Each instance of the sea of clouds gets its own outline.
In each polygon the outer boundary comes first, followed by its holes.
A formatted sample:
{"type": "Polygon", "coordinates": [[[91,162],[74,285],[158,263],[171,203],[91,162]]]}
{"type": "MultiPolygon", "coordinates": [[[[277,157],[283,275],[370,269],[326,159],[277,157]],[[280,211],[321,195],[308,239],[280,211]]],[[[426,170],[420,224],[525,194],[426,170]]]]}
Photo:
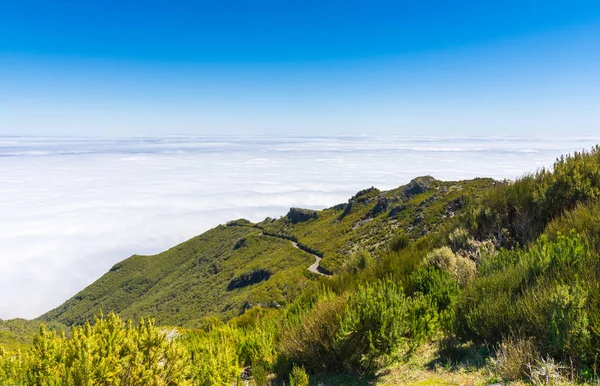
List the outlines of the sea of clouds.
{"type": "Polygon", "coordinates": [[[344,201],[359,190],[372,186],[382,189],[394,188],[419,175],[430,175],[447,181],[485,176],[500,179],[513,178],[551,163],[561,154],[589,148],[600,142],[600,138],[491,138],[305,137],[172,137],[150,138],[39,138],[0,137],[0,294],[0,318],[33,318],[59,305],[98,278],[117,262],[133,254],[152,254],[162,251],[228,220],[244,217],[253,221],[284,215],[290,207],[325,208],[344,201]]]}

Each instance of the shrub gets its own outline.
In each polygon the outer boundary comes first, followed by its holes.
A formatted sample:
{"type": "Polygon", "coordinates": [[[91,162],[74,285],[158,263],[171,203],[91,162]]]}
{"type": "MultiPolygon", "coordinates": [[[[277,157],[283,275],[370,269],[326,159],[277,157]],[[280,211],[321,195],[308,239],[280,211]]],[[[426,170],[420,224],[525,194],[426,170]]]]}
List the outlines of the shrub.
{"type": "Polygon", "coordinates": [[[276,325],[272,322],[266,322],[249,329],[244,329],[240,331],[239,350],[239,356],[241,364],[246,365],[254,365],[259,364],[268,369],[272,369],[277,359],[277,353],[275,347],[275,342],[277,331],[276,325]]]}
{"type": "Polygon", "coordinates": [[[456,310],[456,332],[465,339],[491,343],[500,342],[504,336],[518,335],[532,337],[542,355],[561,359],[570,359],[580,363],[591,361],[598,352],[596,348],[598,340],[598,302],[600,291],[597,285],[600,278],[596,255],[590,252],[582,238],[574,234],[568,236],[558,236],[552,240],[544,236],[528,249],[505,251],[487,257],[479,268],[479,276],[467,285],[459,297],[456,310]]]}
{"type": "Polygon", "coordinates": [[[454,273],[453,273],[456,280],[461,286],[465,285],[476,276],[476,267],[475,262],[468,258],[461,256],[457,256],[456,265],[454,273]]]}
{"type": "Polygon", "coordinates": [[[309,384],[309,377],[306,371],[303,367],[294,366],[290,375],[290,386],[308,386],[309,384]]]}
{"type": "Polygon", "coordinates": [[[374,259],[369,252],[365,251],[359,251],[358,253],[354,254],[349,258],[345,260],[342,267],[343,271],[351,274],[355,274],[368,268],[373,267],[375,263],[374,259]]]}
{"type": "Polygon", "coordinates": [[[443,311],[449,309],[457,299],[459,289],[456,281],[448,272],[437,269],[433,267],[428,267],[417,270],[411,275],[411,279],[413,292],[420,292],[425,295],[429,295],[439,311],[443,311]]]}
{"type": "Polygon", "coordinates": [[[468,230],[462,227],[458,227],[451,232],[448,237],[449,244],[453,251],[457,252],[461,250],[468,250],[471,248],[471,244],[469,243],[470,237],[468,230]]]}
{"type": "Polygon", "coordinates": [[[83,326],[73,327],[71,339],[48,330],[42,325],[39,334],[35,336],[32,348],[24,354],[12,354],[0,353],[0,384],[69,385],[93,385],[97,384],[126,385],[152,384],[161,385],[189,385],[189,356],[177,340],[169,341],[166,333],[149,320],[143,320],[135,327],[131,322],[126,324],[117,316],[111,313],[105,318],[101,315],[95,318],[94,325],[87,323],[83,326]]]}
{"type": "Polygon", "coordinates": [[[564,215],[549,223],[545,233],[552,239],[556,239],[558,236],[568,234],[574,231],[578,234],[582,235],[590,245],[591,249],[596,251],[600,250],[600,202],[592,202],[594,203],[580,204],[574,209],[565,213],[564,215]]]}
{"type": "Polygon", "coordinates": [[[389,243],[389,250],[395,252],[397,252],[405,248],[410,244],[410,237],[403,232],[400,232],[391,239],[389,243]]]}
{"type": "Polygon", "coordinates": [[[449,247],[442,247],[432,251],[428,254],[426,259],[430,264],[439,269],[443,270],[452,274],[456,268],[457,257],[456,256],[449,247]]]}
{"type": "Polygon", "coordinates": [[[470,259],[456,254],[448,247],[441,247],[430,252],[427,256],[427,262],[437,268],[446,271],[452,275],[460,285],[464,285],[474,277],[476,273],[476,267],[474,262],[470,259]]]}
{"type": "Polygon", "coordinates": [[[559,363],[555,362],[553,358],[542,359],[538,360],[535,365],[530,366],[530,371],[529,378],[532,384],[536,386],[549,386],[571,384],[563,375],[563,373],[567,368],[559,363]]]}
{"type": "Polygon", "coordinates": [[[480,240],[495,239],[500,246],[511,247],[518,244],[525,245],[533,240],[542,233],[549,222],[559,217],[564,213],[575,208],[578,204],[595,201],[600,197],[600,146],[596,146],[589,151],[577,152],[571,155],[557,159],[551,169],[543,169],[532,175],[527,175],[512,183],[502,183],[486,194],[480,203],[470,209],[469,220],[471,229],[480,240]]]}
{"type": "Polygon", "coordinates": [[[437,312],[430,298],[420,294],[413,299],[407,298],[402,289],[389,280],[381,280],[374,283],[368,283],[359,287],[357,291],[350,296],[347,307],[340,317],[340,326],[335,343],[336,350],[343,359],[344,367],[350,371],[361,370],[371,372],[375,370],[377,366],[376,360],[381,357],[389,355],[402,348],[411,348],[433,333],[437,327],[437,312]]]}
{"type": "Polygon", "coordinates": [[[230,384],[237,378],[240,373],[242,368],[239,361],[240,353],[240,331],[228,325],[223,325],[214,328],[208,332],[201,331],[192,333],[185,334],[183,341],[191,356],[192,371],[192,378],[195,383],[200,386],[206,386],[226,384],[230,384]]]}
{"type": "Polygon", "coordinates": [[[277,346],[279,352],[294,362],[303,364],[312,369],[320,371],[329,368],[335,368],[339,363],[339,359],[333,345],[340,326],[338,318],[346,306],[347,298],[343,296],[328,296],[315,304],[313,308],[298,316],[291,316],[284,320],[280,326],[281,336],[277,346]]]}
{"type": "Polygon", "coordinates": [[[267,371],[265,367],[262,363],[257,363],[252,365],[252,374],[254,381],[255,386],[267,386],[268,384],[268,375],[267,371]]]}
{"type": "Polygon", "coordinates": [[[548,343],[551,353],[574,359],[585,359],[589,352],[590,346],[590,335],[587,313],[585,308],[587,296],[587,292],[582,287],[576,283],[574,286],[558,285],[550,301],[550,308],[548,328],[548,343]]]}

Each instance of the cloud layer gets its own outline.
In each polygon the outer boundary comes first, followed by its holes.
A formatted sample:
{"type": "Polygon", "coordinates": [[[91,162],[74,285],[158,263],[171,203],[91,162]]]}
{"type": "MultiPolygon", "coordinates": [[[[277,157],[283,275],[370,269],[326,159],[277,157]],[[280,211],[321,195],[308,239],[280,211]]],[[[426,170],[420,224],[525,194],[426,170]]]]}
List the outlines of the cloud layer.
{"type": "Polygon", "coordinates": [[[35,317],[57,306],[102,275],[115,263],[133,254],[150,254],[159,252],[228,220],[244,217],[254,221],[282,215],[292,206],[323,208],[345,201],[358,190],[372,186],[385,190],[404,184],[416,176],[428,174],[440,179],[452,180],[486,176],[497,178],[514,178],[525,172],[549,165],[561,154],[587,148],[600,141],[596,138],[555,139],[551,138],[382,138],[372,137],[306,138],[236,137],[97,139],[0,137],[0,293],[0,318],[35,317]]]}

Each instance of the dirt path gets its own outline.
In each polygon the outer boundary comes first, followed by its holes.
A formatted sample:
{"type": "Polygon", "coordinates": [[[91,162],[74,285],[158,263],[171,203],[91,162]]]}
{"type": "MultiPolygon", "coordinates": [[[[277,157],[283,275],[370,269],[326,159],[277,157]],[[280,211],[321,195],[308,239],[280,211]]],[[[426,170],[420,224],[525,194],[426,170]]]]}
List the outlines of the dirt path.
{"type": "Polygon", "coordinates": [[[314,254],[310,252],[301,246],[296,242],[289,239],[285,237],[267,233],[262,229],[254,226],[240,225],[228,225],[231,226],[238,226],[250,228],[254,228],[260,230],[260,234],[264,236],[273,237],[287,241],[291,242],[294,247],[314,257],[315,259],[315,263],[311,265],[307,268],[310,272],[323,276],[331,277],[332,275],[320,266],[321,257],[314,254]]]}
{"type": "Polygon", "coordinates": [[[297,242],[291,241],[293,246],[298,249],[314,257],[315,259],[315,263],[308,267],[308,270],[313,273],[324,276],[331,276],[331,275],[324,272],[320,266],[320,262],[322,258],[318,256],[308,252],[300,247],[297,242]]]}

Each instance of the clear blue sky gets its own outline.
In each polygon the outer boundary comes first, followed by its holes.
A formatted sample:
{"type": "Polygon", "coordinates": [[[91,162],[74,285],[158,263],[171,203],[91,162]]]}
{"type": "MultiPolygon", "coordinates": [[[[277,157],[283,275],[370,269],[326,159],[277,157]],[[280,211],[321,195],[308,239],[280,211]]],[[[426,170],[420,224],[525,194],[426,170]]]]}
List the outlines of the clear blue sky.
{"type": "Polygon", "coordinates": [[[439,1],[192,1],[0,0],[0,135],[143,135],[196,134],[358,134],[435,135],[600,134],[600,2],[571,0],[439,1]]]}

